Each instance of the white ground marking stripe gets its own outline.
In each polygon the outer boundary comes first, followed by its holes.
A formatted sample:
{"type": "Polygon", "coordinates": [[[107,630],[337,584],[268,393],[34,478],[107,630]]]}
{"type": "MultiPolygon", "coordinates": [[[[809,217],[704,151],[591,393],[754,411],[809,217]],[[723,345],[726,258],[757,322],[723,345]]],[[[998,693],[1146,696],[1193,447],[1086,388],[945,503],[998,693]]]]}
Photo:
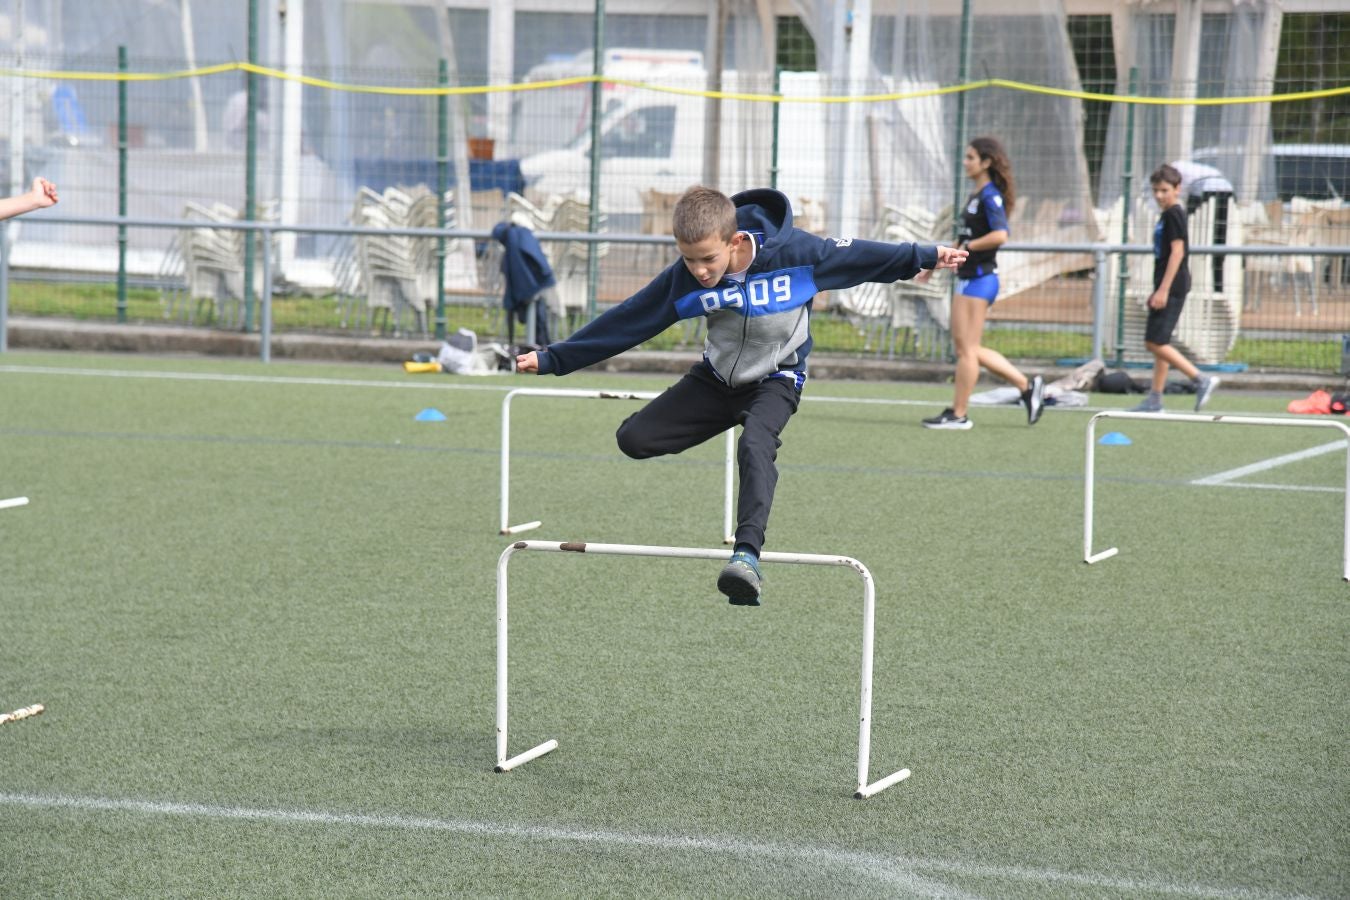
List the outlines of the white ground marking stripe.
{"type": "Polygon", "coordinates": [[[597,830],[585,830],[533,825],[515,825],[465,820],[451,820],[379,814],[348,814],[301,810],[243,808],[197,804],[62,796],[44,796],[0,793],[0,803],[31,808],[126,812],[226,820],[260,821],[283,824],[303,824],[445,832],[483,837],[518,838],[604,845],[612,847],[710,853],[749,857],[769,857],[798,864],[805,859],[872,877],[920,897],[965,898],[977,896],[956,890],[908,871],[892,860],[868,854],[824,848],[763,844],[732,839],[718,840],[695,837],[666,836],[597,830]]]}
{"type": "MultiPolygon", "coordinates": [[[[400,389],[462,390],[507,392],[521,387],[517,381],[507,384],[471,384],[428,381],[421,382],[385,381],[291,376],[241,375],[163,371],[147,371],[51,367],[7,366],[0,366],[0,371],[5,373],[152,379],[290,385],[294,384],[351,387],[368,387],[400,389]]],[[[939,402],[882,398],[858,398],[808,395],[802,399],[822,402],[929,407],[943,405],[939,402]]]]}
{"type": "Polygon", "coordinates": [[[404,816],[389,814],[357,814],[316,811],[238,807],[139,800],[0,792],[0,804],[35,809],[68,809],[97,812],[119,812],[294,824],[309,824],[444,832],[489,837],[520,838],[750,857],[765,857],[788,861],[811,859],[846,870],[862,872],[921,896],[966,897],[966,893],[915,874],[918,869],[951,875],[1050,884],[1067,884],[1130,892],[1149,892],[1196,897],[1240,898],[1300,897],[1240,888],[1223,888],[1150,879],[1108,876],[1023,867],[993,866],[947,860],[882,856],[878,854],[804,845],[761,843],[728,838],[662,835],[404,816]]]}
{"type": "Polygon", "coordinates": [[[1228,488],[1255,489],[1285,491],[1319,492],[1332,493],[1344,493],[1345,489],[1341,487],[1321,486],[1305,486],[1270,483],[1225,483],[1213,485],[1228,488]]]}
{"type": "MultiPolygon", "coordinates": [[[[506,392],[520,387],[518,381],[507,384],[466,384],[462,383],[355,380],[331,378],[217,374],[146,370],[148,371],[29,366],[1,365],[0,373],[32,374],[155,379],[273,384],[297,384],[405,389],[468,390],[506,392]]],[[[823,396],[806,392],[802,399],[806,401],[899,406],[940,407],[947,405],[945,401],[910,400],[894,398],[866,398],[823,396]]],[[[1094,413],[1115,407],[1066,407],[1064,411],[1094,413]]],[[[1020,409],[1020,406],[1006,405],[989,409],[1020,409]]]]}
{"type": "MultiPolygon", "coordinates": [[[[1288,454],[1271,458],[1216,474],[1193,480],[1192,485],[1220,485],[1253,474],[1270,470],[1285,465],[1346,449],[1346,441],[1339,440],[1327,444],[1288,454]]],[[[1291,486],[1286,489],[1296,489],[1291,486]]]]}
{"type": "Polygon", "coordinates": [[[385,381],[350,379],[226,374],[220,373],[200,373],[165,371],[139,371],[46,367],[0,366],[0,371],[5,373],[101,377],[106,378],[136,378],[191,381],[249,383],[281,385],[308,385],[405,389],[509,391],[518,385],[445,383],[432,381],[420,382],[385,381]]]}

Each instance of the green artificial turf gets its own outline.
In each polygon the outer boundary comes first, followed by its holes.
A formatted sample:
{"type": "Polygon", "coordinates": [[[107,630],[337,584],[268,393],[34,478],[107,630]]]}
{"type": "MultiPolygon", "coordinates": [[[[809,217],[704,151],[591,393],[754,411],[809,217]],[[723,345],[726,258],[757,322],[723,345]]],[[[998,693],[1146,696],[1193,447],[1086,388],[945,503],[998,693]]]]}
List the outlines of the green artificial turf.
{"type": "MultiPolygon", "coordinates": [[[[660,390],[672,377],[577,375],[568,378],[407,376],[396,368],[10,352],[0,357],[0,497],[30,496],[29,506],[0,510],[0,712],[41,701],[44,715],[0,727],[0,831],[5,889],[21,896],[995,896],[1000,897],[1345,896],[1347,881],[1350,589],[1342,580],[1345,450],[1336,449],[1210,487],[1192,481],[1333,443],[1339,431],[1102,420],[1133,443],[1096,449],[1095,549],[1119,546],[1117,558],[1083,565],[1084,410],[1052,410],[1031,430],[1017,408],[975,409],[972,432],[926,432],[917,421],[950,401],[949,387],[814,381],[785,434],[768,549],[849,555],[867,564],[878,584],[871,778],[908,766],[914,775],[869,800],[855,801],[862,585],[853,570],[766,564],[765,607],[731,608],[713,589],[719,562],[517,552],[510,563],[510,752],[556,737],[560,749],[507,774],[493,774],[497,558],[510,539],[498,534],[501,400],[511,386],[660,390]],[[428,406],[447,422],[413,421],[428,406]]],[[[517,398],[512,405],[511,518],[545,522],[521,539],[720,547],[722,440],[669,459],[633,462],[616,451],[612,433],[636,402],[517,398]]],[[[1274,415],[1289,398],[1219,392],[1215,412],[1274,415]]]]}

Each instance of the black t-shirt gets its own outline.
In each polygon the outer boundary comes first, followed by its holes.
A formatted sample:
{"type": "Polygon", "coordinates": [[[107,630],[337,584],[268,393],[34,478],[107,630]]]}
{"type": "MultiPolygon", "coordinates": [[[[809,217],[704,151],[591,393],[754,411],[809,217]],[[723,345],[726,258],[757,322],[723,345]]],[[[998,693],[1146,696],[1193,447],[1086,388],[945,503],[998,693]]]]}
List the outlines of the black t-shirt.
{"type": "Polygon", "coordinates": [[[1155,290],[1160,286],[1172,251],[1172,242],[1180,239],[1183,243],[1184,257],[1169,290],[1169,296],[1185,296],[1189,291],[1190,285],[1188,232],[1186,215],[1183,206],[1176,204],[1163,211],[1154,229],[1154,258],[1153,284],[1155,290]]]}
{"type": "MultiPolygon", "coordinates": [[[[995,185],[991,181],[982,187],[980,191],[971,194],[968,198],[962,214],[961,242],[968,245],[970,241],[996,231],[1009,229],[1003,197],[995,185]]],[[[972,251],[956,273],[959,279],[971,279],[997,272],[996,259],[997,248],[972,251]]]]}

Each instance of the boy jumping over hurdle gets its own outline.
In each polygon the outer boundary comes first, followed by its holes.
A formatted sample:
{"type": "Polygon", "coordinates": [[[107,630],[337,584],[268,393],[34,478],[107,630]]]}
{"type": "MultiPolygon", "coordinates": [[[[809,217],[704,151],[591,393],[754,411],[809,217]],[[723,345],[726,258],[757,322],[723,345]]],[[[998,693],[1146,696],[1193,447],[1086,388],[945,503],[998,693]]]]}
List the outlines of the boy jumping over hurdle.
{"type": "Polygon", "coordinates": [[[912,278],[924,269],[955,269],[966,257],[966,251],[941,246],[822,238],[794,227],[789,198],[774,189],[747,190],[730,198],[713,188],[695,186],[683,193],[673,210],[673,233],[681,257],[636,294],[602,314],[568,339],[517,357],[517,371],[562,375],[590,366],[647,341],[682,319],[705,317],[707,328],[703,359],[669,389],[624,421],[616,432],[619,448],[631,458],[642,459],[685,451],[739,424],[742,428],[737,450],[740,480],[734,550],[716,584],[732,605],[760,606],[762,577],[758,563],[778,475],[775,463],[781,433],[798,406],[812,343],[809,325],[812,301],[817,292],[912,278]]]}

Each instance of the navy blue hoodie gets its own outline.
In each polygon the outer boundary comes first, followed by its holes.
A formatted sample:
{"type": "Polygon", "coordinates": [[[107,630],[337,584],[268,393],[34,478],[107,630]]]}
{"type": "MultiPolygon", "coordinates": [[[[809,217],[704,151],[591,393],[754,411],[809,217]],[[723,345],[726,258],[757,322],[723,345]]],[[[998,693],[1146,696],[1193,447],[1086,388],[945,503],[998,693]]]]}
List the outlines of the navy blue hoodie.
{"type": "Polygon", "coordinates": [[[519,320],[524,322],[529,304],[536,299],[540,291],[555,284],[555,277],[552,269],[534,234],[530,229],[508,222],[502,222],[493,227],[492,237],[501,243],[505,249],[501,260],[501,270],[504,276],[503,307],[516,313],[519,320]]]}
{"type": "Polygon", "coordinates": [[[846,289],[868,281],[886,283],[914,277],[920,270],[937,266],[936,246],[849,239],[825,239],[794,228],[788,198],[777,190],[755,189],[731,197],[737,208],[737,227],[755,240],[757,251],[742,284],[726,277],[713,287],[702,287],[681,260],[672,264],[643,289],[562,341],[539,353],[539,373],[563,375],[604,360],[652,338],[679,320],[704,316],[707,320],[704,362],[722,382],[735,387],[756,383],[767,377],[790,378],[801,388],[812,341],[808,325],[812,300],[818,291],[846,289]]]}

